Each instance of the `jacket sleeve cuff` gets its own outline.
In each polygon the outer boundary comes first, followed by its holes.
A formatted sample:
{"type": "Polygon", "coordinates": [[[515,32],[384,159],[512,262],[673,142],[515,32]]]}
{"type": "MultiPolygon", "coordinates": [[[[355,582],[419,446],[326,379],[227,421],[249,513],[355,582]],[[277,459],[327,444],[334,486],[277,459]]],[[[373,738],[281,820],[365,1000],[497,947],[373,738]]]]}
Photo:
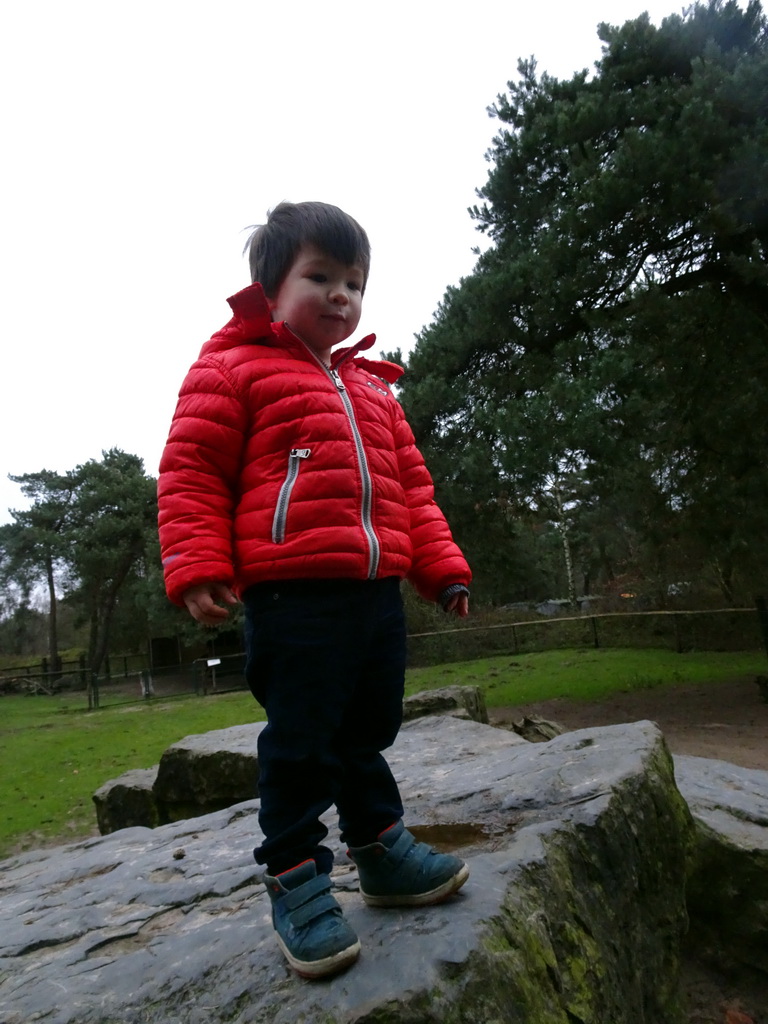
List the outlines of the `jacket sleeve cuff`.
{"type": "Polygon", "coordinates": [[[470,593],[468,586],[460,583],[455,583],[444,588],[439,597],[438,602],[444,611],[447,609],[447,605],[454,596],[460,594],[466,594],[468,597],[470,593]]]}

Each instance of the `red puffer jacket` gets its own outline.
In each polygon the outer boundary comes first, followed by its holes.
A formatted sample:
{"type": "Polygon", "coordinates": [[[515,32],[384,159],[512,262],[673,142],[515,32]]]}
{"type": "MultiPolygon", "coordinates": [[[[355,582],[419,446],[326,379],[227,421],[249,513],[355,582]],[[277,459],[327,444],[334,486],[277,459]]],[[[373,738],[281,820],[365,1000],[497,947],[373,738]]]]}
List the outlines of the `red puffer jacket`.
{"type": "Polygon", "coordinates": [[[184,381],[161,464],[158,488],[160,537],[168,596],[181,605],[183,591],[196,584],[222,581],[241,593],[254,582],[290,578],[355,578],[408,577],[424,597],[435,602],[446,585],[470,582],[470,570],[433,498],[432,482],[401,409],[382,378],[394,382],[403,371],[393,364],[356,357],[356,352],[373,344],[373,335],[351,348],[335,352],[330,370],[283,323],[273,324],[260,285],[252,285],[229,299],[234,318],[208,341],[184,381]]]}

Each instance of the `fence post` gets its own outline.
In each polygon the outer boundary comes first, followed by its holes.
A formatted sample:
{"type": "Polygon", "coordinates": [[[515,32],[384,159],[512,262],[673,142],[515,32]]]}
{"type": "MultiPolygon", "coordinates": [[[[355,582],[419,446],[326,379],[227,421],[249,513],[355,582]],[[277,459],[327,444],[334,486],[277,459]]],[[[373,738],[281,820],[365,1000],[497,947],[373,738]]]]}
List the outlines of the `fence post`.
{"type": "Polygon", "coordinates": [[[595,649],[599,648],[599,640],[598,635],[597,622],[596,618],[592,615],[591,620],[593,638],[593,642],[595,649]]]}
{"type": "Polygon", "coordinates": [[[518,655],[519,651],[517,631],[515,626],[513,623],[512,628],[513,644],[514,654],[518,655]]]}
{"type": "Polygon", "coordinates": [[[91,672],[89,676],[90,681],[88,687],[88,710],[95,710],[99,708],[99,692],[98,677],[95,672],[91,672]]]}
{"type": "Polygon", "coordinates": [[[768,656],[768,606],[765,598],[760,596],[755,598],[755,602],[762,634],[764,646],[768,656]]]}
{"type": "Polygon", "coordinates": [[[207,683],[207,670],[206,659],[196,659],[195,663],[194,663],[197,669],[197,678],[199,681],[199,687],[196,691],[199,695],[202,690],[202,696],[207,696],[208,692],[207,683]]]}
{"type": "Polygon", "coordinates": [[[140,674],[142,696],[146,699],[150,699],[154,693],[151,672],[148,670],[142,670],[140,674]]]}
{"type": "Polygon", "coordinates": [[[680,628],[679,619],[680,617],[678,613],[673,613],[673,620],[675,639],[676,653],[682,653],[682,646],[680,628]]]}

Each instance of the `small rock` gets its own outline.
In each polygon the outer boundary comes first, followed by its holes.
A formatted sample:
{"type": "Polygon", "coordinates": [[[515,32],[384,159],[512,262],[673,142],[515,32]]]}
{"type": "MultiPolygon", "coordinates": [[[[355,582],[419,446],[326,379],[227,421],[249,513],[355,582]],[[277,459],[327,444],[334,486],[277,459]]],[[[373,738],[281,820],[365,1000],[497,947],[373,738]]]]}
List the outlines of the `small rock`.
{"type": "Polygon", "coordinates": [[[488,724],[488,715],[482,690],[476,686],[450,686],[421,692],[405,699],[403,703],[403,721],[405,722],[431,715],[445,715],[488,724]]]}
{"type": "Polygon", "coordinates": [[[547,742],[566,732],[565,728],[558,723],[533,715],[524,717],[518,722],[512,722],[512,730],[529,742],[547,742]]]}

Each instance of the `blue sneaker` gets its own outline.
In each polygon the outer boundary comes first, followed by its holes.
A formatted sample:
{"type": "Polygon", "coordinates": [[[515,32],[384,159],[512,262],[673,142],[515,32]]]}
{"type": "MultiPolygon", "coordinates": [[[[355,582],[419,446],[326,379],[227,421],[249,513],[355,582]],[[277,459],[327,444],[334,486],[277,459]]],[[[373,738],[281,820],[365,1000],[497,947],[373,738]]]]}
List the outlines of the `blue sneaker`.
{"type": "Polygon", "coordinates": [[[381,907],[408,906],[424,906],[439,903],[454,893],[468,880],[469,869],[461,859],[453,855],[438,853],[428,844],[417,842],[412,834],[404,828],[401,820],[379,834],[377,842],[367,846],[349,849],[348,854],[358,867],[361,893],[367,905],[381,907]]]}
{"type": "Polygon", "coordinates": [[[341,907],[330,893],[331,881],[328,874],[317,875],[315,860],[307,860],[290,870],[274,876],[265,875],[264,879],[272,904],[272,916],[278,942],[291,967],[301,976],[307,978],[319,978],[339,972],[355,961],[360,953],[360,943],[355,933],[344,918],[341,907]]]}

